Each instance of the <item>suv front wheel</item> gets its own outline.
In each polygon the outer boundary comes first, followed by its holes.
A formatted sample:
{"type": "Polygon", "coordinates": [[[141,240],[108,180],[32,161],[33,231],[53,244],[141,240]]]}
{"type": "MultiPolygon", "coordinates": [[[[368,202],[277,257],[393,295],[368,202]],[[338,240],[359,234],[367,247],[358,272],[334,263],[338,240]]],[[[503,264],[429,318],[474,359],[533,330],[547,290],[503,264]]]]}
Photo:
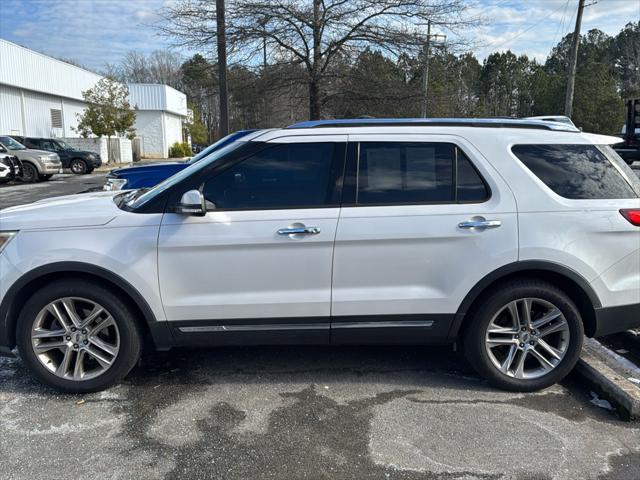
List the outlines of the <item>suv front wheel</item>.
{"type": "Polygon", "coordinates": [[[128,374],[140,357],[141,347],[140,333],[131,310],[111,291],[95,283],[83,281],[66,280],[50,284],[42,288],[27,301],[18,319],[17,340],[20,356],[36,377],[43,382],[65,392],[83,393],[99,391],[119,382],[128,374]]]}
{"type": "Polygon", "coordinates": [[[572,369],[577,361],[582,347],[584,333],[582,320],[576,306],[566,294],[552,284],[536,280],[521,280],[502,286],[490,293],[476,309],[464,339],[464,347],[467,358],[473,367],[492,384],[500,388],[515,391],[535,391],[552,385],[564,378],[572,369]]]}
{"type": "Polygon", "coordinates": [[[88,167],[85,161],[81,159],[73,159],[70,164],[70,169],[72,173],[80,175],[87,174],[88,172],[88,167]]]}
{"type": "Polygon", "coordinates": [[[32,164],[28,162],[23,162],[22,175],[22,181],[26,183],[33,183],[39,181],[39,173],[36,167],[32,164]]]}

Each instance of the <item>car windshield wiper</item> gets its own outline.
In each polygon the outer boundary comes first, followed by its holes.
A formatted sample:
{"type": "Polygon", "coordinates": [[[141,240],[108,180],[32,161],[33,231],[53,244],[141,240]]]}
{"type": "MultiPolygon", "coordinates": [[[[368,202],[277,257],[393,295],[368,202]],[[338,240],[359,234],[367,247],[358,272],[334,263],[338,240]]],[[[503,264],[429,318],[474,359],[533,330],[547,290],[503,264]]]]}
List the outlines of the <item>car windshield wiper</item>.
{"type": "Polygon", "coordinates": [[[142,188],[134,190],[128,193],[126,197],[124,198],[124,202],[128,205],[135,201],[138,198],[152,188],[142,188]]]}

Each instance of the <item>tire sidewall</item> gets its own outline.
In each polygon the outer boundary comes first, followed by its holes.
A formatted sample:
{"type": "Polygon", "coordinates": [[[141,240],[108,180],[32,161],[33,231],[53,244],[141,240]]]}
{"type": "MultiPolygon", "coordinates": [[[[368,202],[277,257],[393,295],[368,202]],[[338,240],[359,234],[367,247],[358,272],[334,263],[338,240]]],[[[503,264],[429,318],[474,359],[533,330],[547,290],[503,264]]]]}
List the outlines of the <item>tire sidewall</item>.
{"type": "Polygon", "coordinates": [[[87,173],[87,165],[83,160],[79,159],[73,159],[70,164],[70,168],[73,174],[82,175],[87,173]],[[74,165],[79,165],[78,171],[74,170],[74,165]]]}
{"type": "Polygon", "coordinates": [[[584,329],[582,320],[577,308],[567,295],[552,285],[543,282],[531,281],[505,285],[493,292],[474,314],[471,327],[467,333],[465,341],[465,348],[469,360],[474,368],[494,385],[508,390],[521,391],[533,391],[548,387],[563,379],[572,370],[580,355],[584,337],[584,329]],[[543,376],[535,379],[517,379],[506,375],[496,369],[491,360],[485,346],[485,337],[487,328],[493,317],[500,309],[510,302],[522,298],[539,298],[555,305],[563,314],[567,322],[570,336],[568,348],[560,364],[551,371],[543,376]]]}
{"type": "Polygon", "coordinates": [[[30,163],[24,161],[23,166],[23,173],[22,178],[24,182],[29,183],[33,183],[37,181],[39,177],[39,175],[38,171],[36,167],[30,163]],[[29,177],[25,177],[25,171],[29,171],[33,174],[29,177]]]}
{"type": "Polygon", "coordinates": [[[98,391],[120,381],[133,368],[140,356],[141,345],[140,337],[135,320],[126,305],[117,298],[111,291],[91,282],[71,281],[61,281],[46,286],[32,296],[26,303],[18,318],[17,331],[17,344],[20,357],[27,365],[37,379],[46,384],[63,391],[73,393],[86,393],[98,391]],[[48,303],[63,297],[79,297],[94,301],[102,306],[110,313],[117,325],[120,336],[120,347],[118,355],[113,365],[103,374],[96,378],[84,381],[76,381],[59,378],[42,365],[32,348],[31,339],[31,329],[37,315],[48,303]]]}

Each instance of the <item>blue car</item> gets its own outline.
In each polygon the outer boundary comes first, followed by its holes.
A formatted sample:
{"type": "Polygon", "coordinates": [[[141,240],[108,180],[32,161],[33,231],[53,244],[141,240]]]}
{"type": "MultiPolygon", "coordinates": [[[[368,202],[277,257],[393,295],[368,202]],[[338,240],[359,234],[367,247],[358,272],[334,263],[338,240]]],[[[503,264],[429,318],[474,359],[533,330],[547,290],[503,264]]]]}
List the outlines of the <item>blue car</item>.
{"type": "Polygon", "coordinates": [[[117,190],[147,188],[152,187],[212,153],[234,141],[256,130],[240,130],[226,136],[206,148],[186,162],[161,162],[112,170],[107,176],[104,190],[117,190]]]}

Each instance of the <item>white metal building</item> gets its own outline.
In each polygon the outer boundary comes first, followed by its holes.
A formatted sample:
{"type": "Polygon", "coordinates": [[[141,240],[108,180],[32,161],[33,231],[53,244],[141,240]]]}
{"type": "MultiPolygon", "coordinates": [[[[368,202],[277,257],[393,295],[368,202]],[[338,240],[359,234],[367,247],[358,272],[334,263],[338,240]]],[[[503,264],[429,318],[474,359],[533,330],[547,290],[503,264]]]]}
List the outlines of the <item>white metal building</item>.
{"type": "Polygon", "coordinates": [[[183,124],[187,116],[187,103],[185,94],[165,85],[151,84],[129,84],[129,100],[131,105],[137,109],[135,126],[137,137],[142,138],[142,146],[145,156],[150,157],[162,158],[168,156],[168,150],[174,143],[183,141],[183,124]]]}
{"type": "MultiPolygon", "coordinates": [[[[80,136],[74,130],[78,123],[77,115],[81,113],[85,105],[81,92],[94,86],[102,77],[94,73],[42,54],[0,38],[0,134],[11,134],[42,137],[75,138],[80,136]]],[[[130,103],[137,108],[136,131],[141,140],[143,156],[167,158],[169,148],[174,142],[183,140],[183,123],[187,116],[187,106],[186,97],[183,93],[164,85],[130,84],[130,103]]]]}

